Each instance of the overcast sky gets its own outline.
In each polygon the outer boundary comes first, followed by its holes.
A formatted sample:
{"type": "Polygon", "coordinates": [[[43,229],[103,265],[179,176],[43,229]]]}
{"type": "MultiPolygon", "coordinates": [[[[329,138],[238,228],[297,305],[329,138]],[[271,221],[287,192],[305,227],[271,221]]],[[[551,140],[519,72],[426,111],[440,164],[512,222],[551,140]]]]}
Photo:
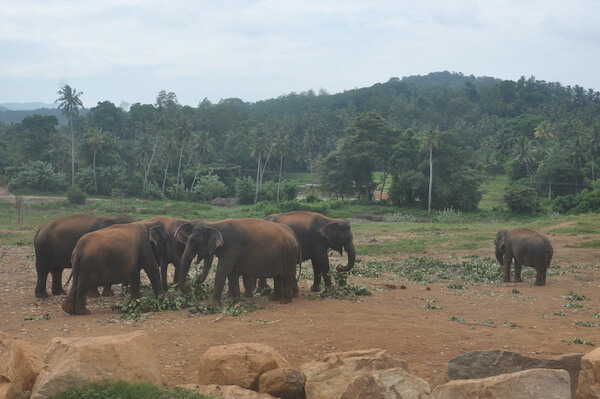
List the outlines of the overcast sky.
{"type": "Polygon", "coordinates": [[[46,0],[3,0],[0,4],[0,102],[55,102],[60,86],[67,84],[84,93],[81,97],[86,109],[106,100],[115,103],[154,103],[160,90],[173,91],[182,105],[197,106],[205,97],[214,102],[233,97],[252,102],[296,92],[324,89],[331,94],[386,81],[391,78],[445,71],[515,80],[522,76],[600,91],[600,1],[594,0],[317,0],[167,0],[104,0],[100,1],[46,0]]]}

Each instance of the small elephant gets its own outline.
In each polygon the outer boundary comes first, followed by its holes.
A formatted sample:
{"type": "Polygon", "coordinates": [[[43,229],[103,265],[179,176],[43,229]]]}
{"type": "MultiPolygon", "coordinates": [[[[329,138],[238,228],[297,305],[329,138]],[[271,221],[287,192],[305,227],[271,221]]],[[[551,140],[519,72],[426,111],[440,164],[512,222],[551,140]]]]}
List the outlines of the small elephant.
{"type": "Polygon", "coordinates": [[[129,283],[131,287],[131,297],[135,299],[140,297],[140,272],[143,268],[151,282],[154,292],[157,296],[162,290],[159,268],[158,264],[163,257],[169,258],[168,235],[164,225],[160,222],[152,222],[143,221],[128,224],[112,226],[86,234],[78,241],[72,254],[73,276],[73,283],[62,305],[62,309],[69,314],[78,315],[90,313],[86,306],[87,292],[99,285],[106,284],[129,283]]]}
{"type": "MultiPolygon", "coordinates": [[[[84,234],[116,224],[122,224],[134,222],[133,218],[127,215],[115,217],[110,217],[82,214],[78,214],[55,219],[47,222],[37,230],[34,240],[34,245],[36,258],[35,262],[37,274],[37,281],[34,294],[38,298],[45,298],[49,296],[46,290],[48,273],[52,273],[52,295],[58,295],[66,293],[62,286],[62,274],[64,268],[71,268],[71,254],[77,242],[84,234]]],[[[109,285],[104,287],[103,295],[108,295],[112,292],[109,285]]]]}
{"type": "MultiPolygon", "coordinates": [[[[212,304],[216,306],[220,306],[225,279],[229,279],[229,288],[232,296],[239,296],[239,275],[274,278],[274,290],[270,300],[278,300],[282,303],[288,303],[292,300],[295,277],[296,265],[301,262],[300,245],[294,233],[288,226],[259,219],[227,219],[212,223],[197,221],[180,226],[176,233],[176,238],[187,245],[182,258],[178,286],[183,293],[189,290],[185,283],[192,259],[197,256],[200,260],[216,256],[218,260],[216,271],[212,304]]],[[[198,282],[203,282],[209,272],[210,264],[205,263],[205,267],[198,282]]]]}
{"type": "Polygon", "coordinates": [[[522,282],[521,271],[522,265],[531,266],[537,270],[535,285],[545,285],[547,269],[550,265],[553,254],[553,247],[549,240],[541,234],[533,230],[525,228],[519,228],[511,230],[499,230],[494,241],[496,257],[503,269],[505,283],[511,281],[511,274],[510,270],[513,257],[515,261],[515,276],[514,281],[522,282]]]}
{"type": "Polygon", "coordinates": [[[327,288],[331,286],[331,279],[329,272],[328,248],[332,248],[341,254],[344,248],[348,257],[348,265],[336,267],[338,271],[348,272],[353,268],[355,261],[355,249],[353,243],[353,236],[350,229],[350,222],[345,219],[334,219],[315,212],[298,211],[286,213],[272,214],[266,217],[266,220],[286,224],[294,231],[300,243],[302,256],[302,261],[310,259],[313,267],[314,275],[311,291],[316,292],[320,290],[321,275],[327,288]]]}

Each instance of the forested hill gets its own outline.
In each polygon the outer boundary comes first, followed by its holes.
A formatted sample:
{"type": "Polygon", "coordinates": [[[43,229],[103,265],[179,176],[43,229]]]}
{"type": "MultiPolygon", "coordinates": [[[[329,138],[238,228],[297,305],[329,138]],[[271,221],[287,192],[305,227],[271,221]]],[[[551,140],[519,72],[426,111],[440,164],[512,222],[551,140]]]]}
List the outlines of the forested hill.
{"type": "MultiPolygon", "coordinates": [[[[180,106],[175,93],[160,91],[154,104],[134,104],[126,111],[105,100],[73,119],[76,145],[76,183],[87,191],[108,194],[115,188],[135,196],[152,191],[169,196],[197,190],[199,179],[208,173],[235,166],[255,178],[257,172],[300,171],[312,171],[326,190],[336,195],[367,195],[373,186],[373,170],[384,171],[384,176],[393,178],[393,187],[386,181],[397,204],[423,204],[427,196],[429,154],[437,172],[434,176],[434,206],[472,209],[477,206],[479,181],[483,174],[507,173],[513,181],[524,177],[541,192],[552,182],[551,196],[576,192],[596,178],[600,148],[600,93],[577,86],[573,87],[524,77],[516,81],[469,76],[458,73],[438,72],[422,76],[391,78],[387,82],[334,94],[311,91],[283,95],[277,98],[250,103],[234,98],[213,103],[205,99],[195,107],[180,106]]],[[[70,176],[70,133],[51,116],[29,116],[17,124],[0,124],[0,173],[14,178],[24,161],[38,160],[70,176]]],[[[229,195],[233,194],[232,176],[225,184],[229,195]]],[[[220,181],[229,179],[221,173],[220,181]]]]}

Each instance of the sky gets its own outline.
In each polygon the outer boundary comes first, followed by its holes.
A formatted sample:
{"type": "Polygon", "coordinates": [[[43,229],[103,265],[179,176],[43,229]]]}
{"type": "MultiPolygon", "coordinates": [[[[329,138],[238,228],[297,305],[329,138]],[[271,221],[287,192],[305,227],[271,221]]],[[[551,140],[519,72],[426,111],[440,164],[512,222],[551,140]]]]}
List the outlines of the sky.
{"type": "Polygon", "coordinates": [[[204,98],[216,103],[229,97],[252,102],[313,90],[332,94],[385,82],[392,78],[446,71],[517,81],[522,76],[600,91],[600,0],[276,0],[113,0],[91,1],[57,0],[1,0],[0,5],[0,103],[55,102],[59,88],[66,84],[83,93],[80,98],[86,108],[94,107],[98,102],[154,104],[160,90],[175,93],[180,104],[196,107],[204,98]]]}

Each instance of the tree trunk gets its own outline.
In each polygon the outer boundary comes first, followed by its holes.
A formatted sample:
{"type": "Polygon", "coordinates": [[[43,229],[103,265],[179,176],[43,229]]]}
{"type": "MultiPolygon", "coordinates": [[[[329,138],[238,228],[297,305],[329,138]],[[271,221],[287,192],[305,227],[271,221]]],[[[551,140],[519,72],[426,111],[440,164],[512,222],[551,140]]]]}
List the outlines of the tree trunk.
{"type": "Polygon", "coordinates": [[[71,140],[71,166],[72,174],[71,185],[74,185],[74,138],[73,121],[71,116],[70,120],[71,140]]]}
{"type": "Polygon", "coordinates": [[[261,169],[261,153],[259,150],[259,153],[257,165],[256,185],[255,193],[254,204],[258,203],[257,202],[259,189],[260,167],[261,169]]]}
{"type": "Polygon", "coordinates": [[[384,192],[385,185],[387,178],[387,172],[384,172],[383,178],[382,185],[379,195],[379,200],[382,201],[383,192],[384,192]]]}
{"type": "Polygon", "coordinates": [[[430,224],[431,222],[431,212],[432,192],[432,180],[433,176],[432,157],[432,151],[433,147],[431,143],[429,149],[429,178],[428,199],[428,219],[430,224]]]}
{"type": "Polygon", "coordinates": [[[157,133],[155,142],[153,148],[152,152],[147,168],[145,168],[143,187],[142,192],[142,197],[144,193],[148,183],[148,177],[156,150],[158,142],[158,133],[157,133]]]}
{"type": "Polygon", "coordinates": [[[280,162],[279,173],[277,191],[276,204],[279,205],[280,191],[281,178],[282,172],[283,154],[280,157],[280,162]]]}
{"type": "Polygon", "coordinates": [[[93,152],[93,170],[94,188],[94,192],[97,193],[97,187],[96,168],[96,149],[94,149],[93,152]]]}
{"type": "Polygon", "coordinates": [[[165,187],[168,170],[169,164],[169,159],[167,159],[167,161],[164,174],[162,186],[162,192],[164,195],[165,191],[165,187]]]}
{"type": "Polygon", "coordinates": [[[176,184],[176,200],[179,200],[178,191],[179,193],[179,182],[181,167],[182,162],[184,145],[184,141],[183,140],[180,149],[179,159],[178,166],[176,184]]]}

